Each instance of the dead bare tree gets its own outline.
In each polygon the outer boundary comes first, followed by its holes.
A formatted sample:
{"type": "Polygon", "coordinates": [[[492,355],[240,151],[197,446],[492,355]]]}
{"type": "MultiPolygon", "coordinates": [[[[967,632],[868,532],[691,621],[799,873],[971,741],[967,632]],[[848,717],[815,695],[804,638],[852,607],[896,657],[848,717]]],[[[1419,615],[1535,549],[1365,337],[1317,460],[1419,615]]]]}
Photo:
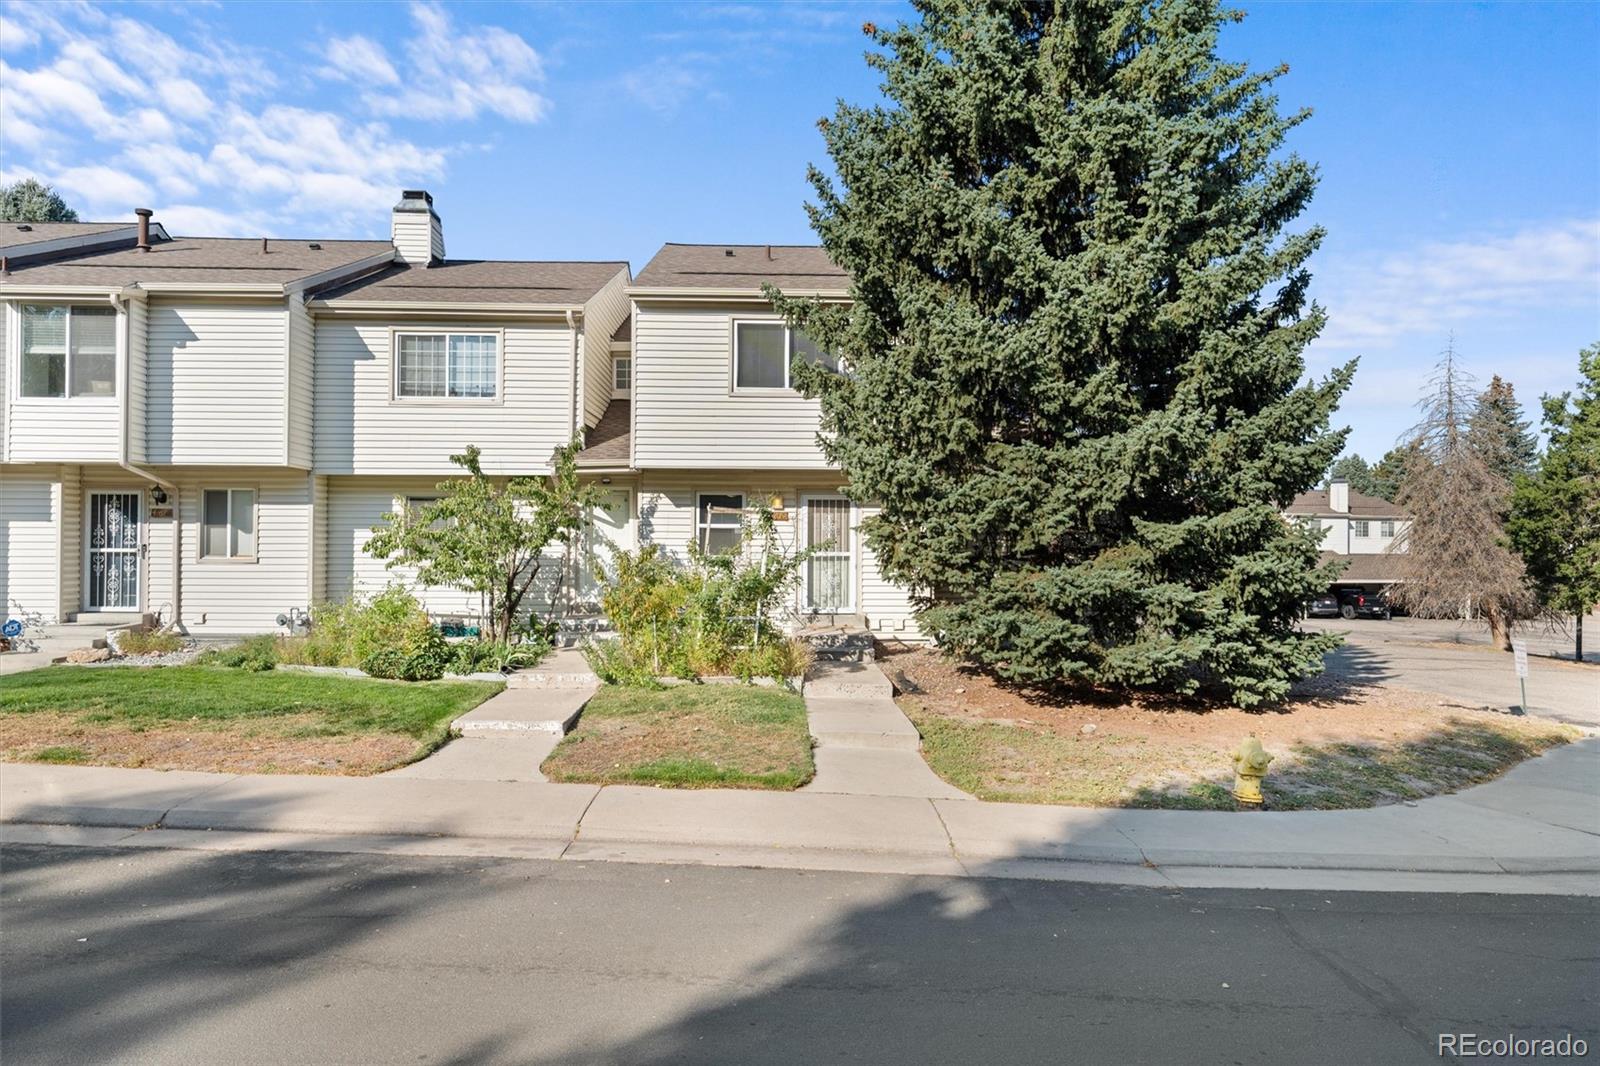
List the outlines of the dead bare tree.
{"type": "Polygon", "coordinates": [[[1405,579],[1394,591],[1395,602],[1416,614],[1438,617],[1464,616],[1475,608],[1488,625],[1493,643],[1509,651],[1512,624],[1537,613],[1520,557],[1508,546],[1503,525],[1511,487],[1485,460],[1488,450],[1471,436],[1478,401],[1470,376],[1457,363],[1451,339],[1429,381],[1429,393],[1418,403],[1422,419],[1402,438],[1409,464],[1396,502],[1411,515],[1411,525],[1404,542],[1405,579]]]}

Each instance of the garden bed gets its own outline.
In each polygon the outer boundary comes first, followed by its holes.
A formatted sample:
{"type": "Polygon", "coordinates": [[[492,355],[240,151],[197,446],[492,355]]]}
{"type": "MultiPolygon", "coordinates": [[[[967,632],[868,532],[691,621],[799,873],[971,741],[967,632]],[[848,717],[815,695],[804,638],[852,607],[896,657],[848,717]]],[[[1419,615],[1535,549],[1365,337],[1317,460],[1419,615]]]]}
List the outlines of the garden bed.
{"type": "Polygon", "coordinates": [[[192,665],[171,667],[108,669],[57,666],[8,676],[0,687],[0,758],[8,760],[247,773],[373,774],[423,757],[445,740],[450,722],[504,687],[498,683],[455,681],[415,683],[192,665]]]}
{"type": "Polygon", "coordinates": [[[1295,698],[1278,708],[1258,712],[1168,699],[1133,701],[1090,693],[1074,697],[1003,685],[985,673],[951,663],[934,651],[923,649],[880,655],[880,664],[901,688],[899,704],[923,735],[923,754],[936,773],[955,786],[985,800],[1076,805],[1208,809],[1233,809],[1231,753],[1247,735],[1255,734],[1274,758],[1264,789],[1269,809],[1334,809],[1376,806],[1447,792],[1494,778],[1519,761],[1576,738],[1579,732],[1567,726],[1456,707],[1427,694],[1387,688],[1346,688],[1322,678],[1306,683],[1295,698]]]}
{"type": "Polygon", "coordinates": [[[797,788],[812,779],[814,768],[804,700],[783,689],[730,685],[684,685],[655,690],[604,685],[588,703],[576,729],[562,740],[541,768],[552,781],[610,784],[648,784],[684,788],[728,787],[785,790],[797,788]]]}

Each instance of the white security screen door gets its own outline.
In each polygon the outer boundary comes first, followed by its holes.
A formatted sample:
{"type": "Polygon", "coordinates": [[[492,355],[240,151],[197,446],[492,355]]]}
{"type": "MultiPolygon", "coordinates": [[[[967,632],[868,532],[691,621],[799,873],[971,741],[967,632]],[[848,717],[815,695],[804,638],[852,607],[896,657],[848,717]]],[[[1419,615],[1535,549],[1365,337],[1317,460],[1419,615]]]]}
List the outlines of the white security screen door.
{"type": "Polygon", "coordinates": [[[140,512],[141,495],[136,492],[92,492],[89,497],[88,533],[87,606],[89,610],[133,610],[139,605],[140,512]]]}
{"type": "Polygon", "coordinates": [[[608,570],[612,568],[612,550],[629,550],[633,549],[631,521],[631,494],[629,489],[612,489],[606,491],[601,501],[592,511],[582,544],[582,557],[576,560],[579,572],[577,584],[578,598],[583,606],[597,609],[602,587],[595,575],[595,563],[608,570]]]}
{"type": "Polygon", "coordinates": [[[806,583],[807,609],[821,613],[846,613],[854,611],[853,548],[852,509],[849,501],[840,497],[809,497],[805,502],[806,545],[820,548],[807,562],[806,583]]]}

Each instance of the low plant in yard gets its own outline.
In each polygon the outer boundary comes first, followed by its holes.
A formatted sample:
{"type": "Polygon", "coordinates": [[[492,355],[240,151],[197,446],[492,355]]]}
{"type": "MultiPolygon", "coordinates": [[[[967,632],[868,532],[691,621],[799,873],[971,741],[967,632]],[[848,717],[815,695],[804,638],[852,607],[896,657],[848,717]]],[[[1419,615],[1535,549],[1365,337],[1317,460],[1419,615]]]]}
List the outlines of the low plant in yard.
{"type": "MultiPolygon", "coordinates": [[[[208,650],[199,657],[198,664],[209,666],[242,669],[260,672],[273,670],[291,641],[269,634],[263,634],[226,647],[208,650]]],[[[299,660],[285,657],[284,661],[294,662],[299,660]]]]}
{"type": "Polygon", "coordinates": [[[115,640],[116,651],[123,655],[166,655],[174,653],[182,649],[185,642],[182,636],[174,631],[163,629],[130,629],[119,632],[115,640]]]}
{"type": "Polygon", "coordinates": [[[521,643],[512,643],[501,641],[468,639],[449,645],[448,673],[467,674],[482,672],[500,672],[537,665],[550,653],[551,646],[548,640],[534,639],[521,643]]]}
{"type": "Polygon", "coordinates": [[[0,687],[0,751],[5,759],[238,772],[374,773],[421,757],[445,741],[450,722],[502,688],[499,683],[454,681],[407,685],[371,679],[277,671],[261,672],[199,664],[146,670],[102,670],[80,667],[55,667],[8,676],[0,687]]]}
{"type": "Polygon", "coordinates": [[[708,553],[691,543],[686,566],[675,565],[655,544],[615,553],[609,566],[600,567],[602,607],[619,635],[615,646],[593,645],[587,652],[592,669],[604,679],[623,684],[653,684],[656,677],[666,675],[688,679],[714,675],[784,678],[804,671],[810,651],[783,634],[789,604],[806,560],[824,544],[796,551],[781,544],[770,510],[762,507],[742,523],[739,543],[727,553],[708,553]]]}
{"type": "Polygon", "coordinates": [[[653,691],[633,688],[604,687],[589,701],[577,728],[560,742],[541,768],[551,780],[571,782],[650,784],[683,788],[730,787],[784,790],[798,788],[815,774],[804,702],[799,696],[782,689],[684,684],[653,691]]]}

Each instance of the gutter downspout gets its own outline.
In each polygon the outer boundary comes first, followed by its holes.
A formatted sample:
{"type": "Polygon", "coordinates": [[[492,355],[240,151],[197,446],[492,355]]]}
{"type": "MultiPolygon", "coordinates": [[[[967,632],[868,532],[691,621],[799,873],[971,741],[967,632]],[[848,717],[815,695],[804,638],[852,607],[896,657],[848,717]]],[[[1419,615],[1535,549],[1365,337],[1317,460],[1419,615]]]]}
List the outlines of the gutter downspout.
{"type": "Polygon", "coordinates": [[[148,470],[134,464],[129,459],[129,436],[131,417],[131,327],[130,298],[120,292],[111,294],[109,298],[121,321],[121,346],[119,404],[120,420],[118,465],[124,470],[154,483],[171,492],[173,499],[173,537],[171,571],[172,624],[181,626],[181,520],[177,497],[179,492],[177,485],[148,470]]]}
{"type": "MultiPolygon", "coordinates": [[[[569,330],[571,347],[570,405],[570,433],[562,448],[577,438],[580,424],[579,419],[580,404],[578,392],[579,384],[579,364],[580,354],[576,314],[570,306],[564,313],[569,330]]],[[[570,616],[573,591],[577,585],[576,562],[570,542],[567,548],[567,558],[563,560],[564,575],[563,586],[564,600],[561,612],[564,620],[570,616]]]]}
{"type": "Polygon", "coordinates": [[[578,394],[579,372],[579,356],[578,331],[575,312],[569,307],[565,313],[566,321],[570,332],[571,344],[571,364],[570,393],[571,401],[569,442],[579,434],[579,403],[578,394]]]}

